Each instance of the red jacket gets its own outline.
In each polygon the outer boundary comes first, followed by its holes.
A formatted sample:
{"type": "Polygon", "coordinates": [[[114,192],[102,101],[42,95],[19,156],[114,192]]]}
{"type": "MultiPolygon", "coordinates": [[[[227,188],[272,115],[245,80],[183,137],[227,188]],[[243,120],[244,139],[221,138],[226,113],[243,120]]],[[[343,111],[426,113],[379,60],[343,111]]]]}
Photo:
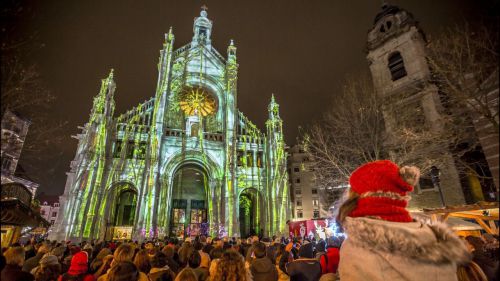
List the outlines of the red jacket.
{"type": "Polygon", "coordinates": [[[320,259],[321,266],[322,270],[322,274],[331,273],[336,273],[338,268],[340,256],[339,258],[339,248],[331,247],[327,249],[327,253],[321,256],[320,259]]]}

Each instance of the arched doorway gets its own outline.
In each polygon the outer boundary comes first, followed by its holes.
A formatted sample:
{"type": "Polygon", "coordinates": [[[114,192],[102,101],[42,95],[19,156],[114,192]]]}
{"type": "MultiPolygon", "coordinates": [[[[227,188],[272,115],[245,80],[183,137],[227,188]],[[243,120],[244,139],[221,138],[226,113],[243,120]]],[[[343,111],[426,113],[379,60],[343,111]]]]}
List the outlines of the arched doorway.
{"type": "Polygon", "coordinates": [[[187,236],[206,235],[208,234],[207,205],[207,175],[201,168],[195,165],[185,165],[176,171],[174,175],[172,187],[172,205],[170,217],[170,235],[182,238],[187,236]]]}
{"type": "Polygon", "coordinates": [[[137,191],[131,184],[125,183],[121,183],[115,186],[114,186],[111,192],[110,202],[111,204],[108,222],[111,238],[116,239],[127,240],[132,239],[132,233],[134,224],[137,205],[137,191]]]}
{"type": "Polygon", "coordinates": [[[239,216],[240,236],[243,238],[253,235],[257,235],[260,234],[262,226],[259,223],[259,215],[261,206],[259,200],[257,191],[254,189],[246,189],[240,193],[239,198],[239,216]]]}

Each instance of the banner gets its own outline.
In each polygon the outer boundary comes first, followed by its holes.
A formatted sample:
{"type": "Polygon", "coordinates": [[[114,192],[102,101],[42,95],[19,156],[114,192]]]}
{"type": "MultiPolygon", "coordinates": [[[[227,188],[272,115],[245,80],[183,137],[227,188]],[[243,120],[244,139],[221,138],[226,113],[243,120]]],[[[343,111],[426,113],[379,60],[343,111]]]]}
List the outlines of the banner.
{"type": "Polygon", "coordinates": [[[326,239],[325,230],[328,224],[327,220],[322,219],[320,220],[307,220],[301,221],[289,222],[289,235],[292,237],[314,237],[326,239]]]}
{"type": "Polygon", "coordinates": [[[128,227],[114,227],[113,230],[113,239],[120,240],[130,240],[132,237],[132,226],[128,227]]]}

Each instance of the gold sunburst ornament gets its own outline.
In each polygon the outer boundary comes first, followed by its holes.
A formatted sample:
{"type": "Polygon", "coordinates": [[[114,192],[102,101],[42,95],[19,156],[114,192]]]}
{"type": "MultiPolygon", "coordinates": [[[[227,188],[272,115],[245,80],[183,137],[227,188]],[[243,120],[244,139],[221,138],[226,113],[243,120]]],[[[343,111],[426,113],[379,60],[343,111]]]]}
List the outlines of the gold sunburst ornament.
{"type": "Polygon", "coordinates": [[[216,103],[213,97],[207,92],[200,88],[187,88],[183,93],[180,100],[179,105],[186,115],[191,116],[197,115],[205,117],[214,113],[216,109],[216,103]]]}

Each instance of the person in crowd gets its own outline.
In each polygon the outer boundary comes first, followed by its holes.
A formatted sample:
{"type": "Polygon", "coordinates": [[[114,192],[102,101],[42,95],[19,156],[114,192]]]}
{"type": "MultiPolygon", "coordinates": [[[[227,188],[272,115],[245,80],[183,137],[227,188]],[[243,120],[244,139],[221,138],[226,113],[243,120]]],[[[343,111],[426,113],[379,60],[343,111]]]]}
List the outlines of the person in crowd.
{"type": "Polygon", "coordinates": [[[143,274],[147,274],[149,273],[151,269],[151,265],[149,256],[147,250],[143,249],[141,250],[139,250],[135,255],[133,263],[135,264],[139,271],[145,273],[143,274]]]}
{"type": "Polygon", "coordinates": [[[36,281],[56,281],[61,273],[62,268],[57,257],[50,254],[46,254],[40,261],[40,265],[36,267],[36,268],[32,270],[32,275],[34,275],[36,281]]]}
{"type": "MultiPolygon", "coordinates": [[[[125,261],[132,262],[133,257],[135,252],[133,247],[128,243],[124,243],[119,245],[116,249],[113,254],[112,259],[105,257],[104,259],[103,266],[100,268],[104,268],[110,265],[110,269],[107,272],[101,269],[98,270],[99,273],[105,273],[99,277],[97,281],[108,281],[108,273],[113,267],[117,263],[125,261]]],[[[139,281],[148,281],[147,275],[139,271],[139,281]]]]}
{"type": "Polygon", "coordinates": [[[68,281],[72,280],[85,281],[95,281],[95,278],[93,274],[88,273],[88,256],[87,252],[80,251],[72,256],[71,264],[69,268],[68,272],[65,273],[59,276],[58,281],[68,281]]]}
{"type": "Polygon", "coordinates": [[[39,263],[42,257],[51,250],[50,246],[51,245],[43,241],[37,251],[37,254],[33,257],[30,258],[25,261],[22,270],[27,272],[31,272],[39,263]]]}
{"type": "Polygon", "coordinates": [[[315,254],[315,258],[319,260],[322,255],[326,254],[326,242],[324,239],[320,239],[315,245],[315,249],[314,254],[315,254]]]}
{"type": "Polygon", "coordinates": [[[68,244],[67,249],[67,250],[69,253],[63,260],[61,264],[62,266],[62,272],[67,272],[71,264],[71,261],[74,255],[79,252],[81,251],[79,246],[77,246],[73,244],[68,244]]]}
{"type": "Polygon", "coordinates": [[[197,277],[198,281],[204,281],[208,278],[209,272],[207,267],[201,267],[201,261],[202,259],[200,254],[198,251],[194,251],[191,255],[188,262],[188,267],[192,269],[195,273],[197,277]]]}
{"type": "Polygon", "coordinates": [[[64,255],[67,247],[60,245],[53,248],[50,253],[58,258],[59,263],[62,264],[63,258],[64,260],[64,255]]]}
{"type": "Polygon", "coordinates": [[[180,270],[180,267],[177,261],[174,260],[174,256],[175,248],[172,246],[167,245],[163,247],[162,251],[165,255],[167,260],[167,264],[172,271],[177,274],[180,270]]]}
{"type": "Polygon", "coordinates": [[[219,262],[223,255],[224,251],[222,248],[223,247],[214,247],[214,250],[213,248],[210,255],[211,259],[211,263],[209,269],[210,276],[213,276],[215,273],[217,266],[218,262],[219,262]]]}
{"type": "Polygon", "coordinates": [[[266,248],[266,256],[270,259],[274,266],[275,261],[277,248],[274,243],[275,242],[270,239],[271,238],[265,237],[261,239],[261,243],[262,242],[265,244],[266,248]]]}
{"type": "Polygon", "coordinates": [[[316,281],[320,279],[321,273],[321,266],[318,260],[314,258],[313,248],[313,244],[309,242],[305,241],[303,245],[302,244],[298,250],[298,259],[292,259],[292,261],[287,263],[290,259],[290,254],[294,248],[292,243],[288,244],[285,249],[285,253],[282,254],[280,262],[280,269],[289,275],[291,281],[316,281]]]}
{"type": "Polygon", "coordinates": [[[474,236],[468,236],[465,238],[469,246],[469,248],[472,254],[472,259],[482,270],[487,277],[489,281],[497,281],[498,279],[499,263],[492,258],[487,252],[485,248],[485,243],[482,238],[474,236]]]}
{"type": "Polygon", "coordinates": [[[215,247],[212,244],[212,236],[211,238],[210,236],[206,238],[206,242],[203,247],[203,252],[204,252],[210,255],[211,250],[215,247]]]}
{"type": "Polygon", "coordinates": [[[282,244],[279,244],[279,246],[277,249],[276,257],[275,262],[275,266],[277,270],[278,274],[278,281],[288,281],[291,279],[290,278],[280,267],[280,261],[283,254],[285,254],[287,255],[289,259],[286,260],[285,263],[292,262],[290,254],[285,251],[285,249],[286,245],[282,244]]]}
{"type": "Polygon", "coordinates": [[[259,237],[255,235],[251,237],[251,244],[248,249],[246,253],[246,259],[245,257],[246,262],[251,262],[251,261],[254,257],[254,252],[253,254],[254,248],[254,247],[259,241],[259,237]]]}
{"type": "Polygon", "coordinates": [[[30,281],[34,280],[34,276],[28,272],[23,271],[22,268],[25,261],[25,252],[23,248],[19,246],[17,247],[11,247],[6,250],[3,254],[7,263],[1,272],[1,281],[12,281],[23,280],[30,281]]]}
{"type": "Polygon", "coordinates": [[[332,273],[336,274],[338,268],[340,256],[340,239],[334,236],[327,238],[328,244],[326,252],[319,258],[322,270],[322,274],[331,273],[332,273]]]}
{"type": "Polygon", "coordinates": [[[419,181],[420,171],[415,167],[399,167],[394,163],[388,160],[380,160],[365,164],[354,171],[349,179],[350,187],[346,199],[339,208],[337,221],[341,223],[347,236],[340,251],[339,275],[341,280],[369,280],[373,281],[392,280],[422,280],[431,281],[435,280],[446,281],[456,280],[457,264],[463,264],[470,261],[470,255],[462,241],[444,224],[429,225],[425,223],[413,221],[406,207],[410,198],[408,194],[419,181]]]}
{"type": "Polygon", "coordinates": [[[156,253],[154,244],[151,242],[149,242],[145,244],[145,250],[147,251],[149,258],[153,258],[154,257],[156,253]]]}
{"type": "Polygon", "coordinates": [[[274,281],[278,280],[278,273],[274,265],[271,260],[267,255],[267,249],[266,245],[262,242],[258,242],[254,245],[253,250],[255,258],[250,262],[250,270],[252,274],[254,281],[274,281]]]}
{"type": "Polygon", "coordinates": [[[203,246],[201,242],[198,242],[196,241],[193,246],[195,251],[198,252],[201,258],[200,265],[200,267],[208,269],[210,265],[210,255],[206,253],[202,250],[203,246]]]}
{"type": "Polygon", "coordinates": [[[252,277],[249,271],[245,267],[244,259],[240,254],[233,250],[226,250],[223,254],[216,266],[216,268],[213,274],[211,274],[210,281],[252,281],[252,277]]]}
{"type": "Polygon", "coordinates": [[[152,259],[151,262],[151,269],[148,274],[149,280],[153,281],[157,281],[174,280],[175,276],[175,273],[171,270],[167,264],[167,259],[166,255],[162,252],[158,251],[152,259]]]}
{"type": "Polygon", "coordinates": [[[92,257],[93,249],[93,248],[91,244],[87,243],[82,247],[83,251],[87,252],[89,259],[89,260],[93,260],[93,255],[92,257]]]}
{"type": "Polygon", "coordinates": [[[188,261],[189,258],[194,250],[194,249],[191,243],[191,238],[187,237],[184,242],[178,251],[179,257],[180,266],[183,267],[184,267],[187,265],[188,261]]]}
{"type": "Polygon", "coordinates": [[[175,281],[198,281],[196,274],[191,268],[184,268],[177,276],[175,279],[175,281]]]}
{"type": "Polygon", "coordinates": [[[129,261],[122,261],[117,263],[109,270],[108,275],[108,280],[111,281],[138,281],[140,280],[139,275],[140,273],[138,269],[135,264],[129,261]]]}
{"type": "Polygon", "coordinates": [[[95,258],[91,263],[89,268],[89,272],[94,274],[102,267],[103,263],[105,257],[112,254],[111,250],[108,248],[102,248],[97,254],[95,258]]]}

